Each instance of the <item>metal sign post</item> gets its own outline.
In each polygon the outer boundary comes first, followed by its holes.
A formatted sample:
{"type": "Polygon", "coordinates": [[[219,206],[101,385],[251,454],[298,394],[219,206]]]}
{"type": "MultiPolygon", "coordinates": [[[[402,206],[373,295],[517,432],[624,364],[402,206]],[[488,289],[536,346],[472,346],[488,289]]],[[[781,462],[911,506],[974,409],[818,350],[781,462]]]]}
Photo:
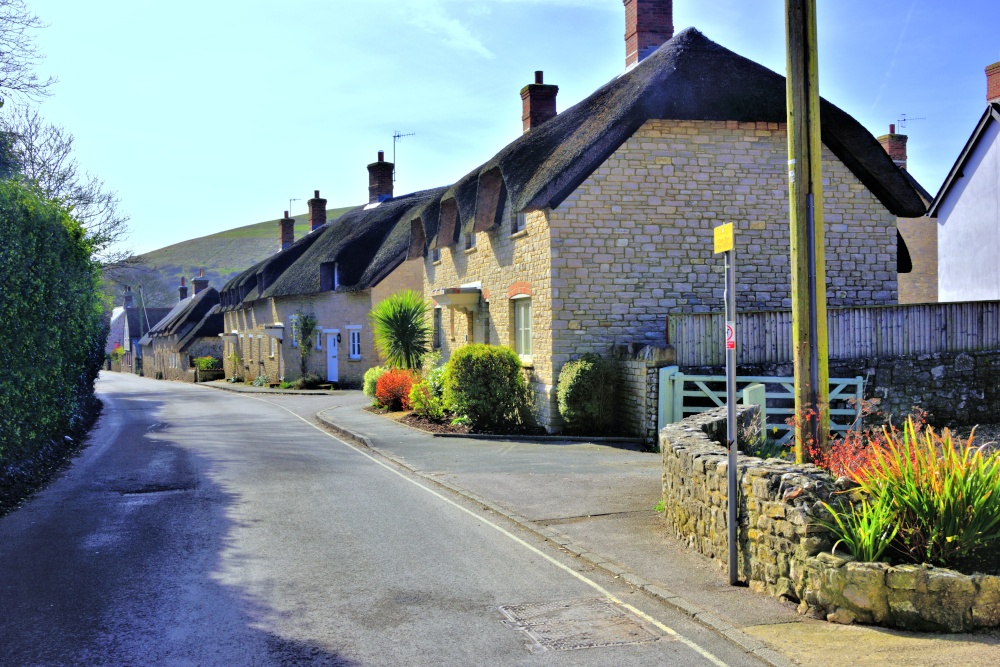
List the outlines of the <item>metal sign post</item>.
{"type": "Polygon", "coordinates": [[[729,584],[738,585],[737,532],[738,509],[737,464],[736,381],[735,282],[735,248],[733,223],[727,223],[714,229],[714,253],[725,253],[725,304],[726,336],[727,434],[728,464],[727,495],[728,514],[727,518],[728,540],[729,584]]]}

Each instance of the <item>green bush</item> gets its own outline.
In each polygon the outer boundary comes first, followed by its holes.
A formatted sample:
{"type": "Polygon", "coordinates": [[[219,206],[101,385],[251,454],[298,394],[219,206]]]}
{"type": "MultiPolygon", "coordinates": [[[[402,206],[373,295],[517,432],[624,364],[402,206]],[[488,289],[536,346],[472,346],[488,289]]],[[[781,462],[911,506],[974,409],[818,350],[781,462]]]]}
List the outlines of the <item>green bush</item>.
{"type": "Polygon", "coordinates": [[[291,384],[292,388],[302,390],[311,389],[315,388],[324,382],[321,376],[312,372],[308,372],[295,380],[291,384]]]}
{"type": "Polygon", "coordinates": [[[363,377],[363,393],[370,398],[375,399],[376,389],[379,377],[388,370],[386,367],[378,366],[374,366],[366,371],[363,377]]]}
{"type": "Polygon", "coordinates": [[[221,360],[211,356],[195,357],[193,361],[198,370],[213,370],[222,368],[222,364],[221,360]]]}
{"type": "Polygon", "coordinates": [[[519,357],[511,348],[479,344],[469,344],[454,352],[444,372],[444,407],[460,417],[466,417],[472,430],[505,433],[529,429],[535,424],[532,412],[531,391],[523,376],[519,357]]]}
{"type": "Polygon", "coordinates": [[[557,382],[557,394],[559,411],[568,431],[574,432],[601,433],[609,430],[614,420],[617,373],[612,362],[592,353],[587,353],[578,359],[566,363],[561,370],[557,382]]]}
{"type": "Polygon", "coordinates": [[[98,272],[83,228],[64,208],[14,181],[0,182],[0,285],[3,293],[0,303],[0,339],[3,343],[3,379],[0,383],[0,469],[13,462],[33,458],[50,439],[59,438],[82,424],[93,397],[93,385],[105,358],[106,324],[102,324],[102,308],[98,294],[98,272]]]}
{"type": "Polygon", "coordinates": [[[435,394],[427,381],[423,381],[418,384],[413,385],[410,391],[409,398],[412,411],[417,415],[426,419],[436,422],[442,422],[445,418],[445,410],[443,405],[443,401],[440,395],[435,394]]]}

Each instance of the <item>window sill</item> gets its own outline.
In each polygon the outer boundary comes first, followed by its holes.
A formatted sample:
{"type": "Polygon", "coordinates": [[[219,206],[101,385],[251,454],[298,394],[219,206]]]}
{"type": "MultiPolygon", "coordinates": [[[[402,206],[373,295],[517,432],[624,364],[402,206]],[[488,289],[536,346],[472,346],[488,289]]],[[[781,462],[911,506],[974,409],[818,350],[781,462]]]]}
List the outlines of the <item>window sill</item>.
{"type": "Polygon", "coordinates": [[[443,261],[439,259],[435,261],[432,261],[432,266],[439,266],[442,262],[443,261]]]}
{"type": "Polygon", "coordinates": [[[528,368],[530,369],[534,367],[533,360],[532,356],[520,355],[519,357],[521,362],[522,368],[528,368]]]}
{"type": "Polygon", "coordinates": [[[464,254],[468,255],[469,254],[475,253],[478,249],[478,247],[476,246],[472,246],[474,247],[464,249],[464,254]]]}
{"type": "Polygon", "coordinates": [[[349,357],[348,360],[349,361],[359,362],[363,359],[359,356],[360,357],[349,357]]]}
{"type": "Polygon", "coordinates": [[[528,231],[525,229],[524,229],[511,233],[510,238],[515,239],[525,237],[528,235],[528,231]]]}

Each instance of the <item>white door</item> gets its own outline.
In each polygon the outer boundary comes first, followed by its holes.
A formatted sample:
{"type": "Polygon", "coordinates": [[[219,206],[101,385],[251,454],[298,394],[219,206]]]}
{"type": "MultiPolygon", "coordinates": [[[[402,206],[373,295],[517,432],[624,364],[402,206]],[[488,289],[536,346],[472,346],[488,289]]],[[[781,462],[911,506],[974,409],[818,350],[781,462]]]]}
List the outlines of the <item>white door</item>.
{"type": "Polygon", "coordinates": [[[339,382],[338,367],[338,349],[337,338],[338,332],[328,332],[326,335],[327,359],[327,380],[331,382],[339,382]]]}

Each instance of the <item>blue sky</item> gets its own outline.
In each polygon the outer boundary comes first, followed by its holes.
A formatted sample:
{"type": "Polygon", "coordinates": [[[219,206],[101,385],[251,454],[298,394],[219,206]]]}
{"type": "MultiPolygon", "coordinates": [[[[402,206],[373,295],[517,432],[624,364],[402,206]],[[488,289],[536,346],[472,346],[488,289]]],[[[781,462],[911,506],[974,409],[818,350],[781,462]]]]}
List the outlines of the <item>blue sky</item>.
{"type": "MultiPolygon", "coordinates": [[[[279,216],[293,197],[292,213],[305,212],[305,201],[317,188],[333,207],[367,202],[367,166],[383,148],[391,160],[393,131],[416,133],[397,144],[397,194],[452,183],[521,134],[519,90],[541,69],[547,82],[559,85],[558,109],[569,107],[624,70],[624,14],[621,0],[216,0],[157,2],[146,0],[30,0],[31,9],[49,25],[36,38],[47,58],[37,71],[60,78],[40,112],[75,133],[79,163],[119,192],[124,209],[132,216],[130,246],[138,252],[279,216]]],[[[980,0],[952,3],[924,0],[873,3],[860,0],[819,0],[820,94],[852,114],[877,136],[904,114],[915,119],[908,123],[910,172],[934,195],[985,107],[985,66],[1000,60],[1000,2],[980,0]]],[[[783,2],[776,0],[674,0],[675,29],[694,26],[725,47],[784,74],[783,2]]]]}

